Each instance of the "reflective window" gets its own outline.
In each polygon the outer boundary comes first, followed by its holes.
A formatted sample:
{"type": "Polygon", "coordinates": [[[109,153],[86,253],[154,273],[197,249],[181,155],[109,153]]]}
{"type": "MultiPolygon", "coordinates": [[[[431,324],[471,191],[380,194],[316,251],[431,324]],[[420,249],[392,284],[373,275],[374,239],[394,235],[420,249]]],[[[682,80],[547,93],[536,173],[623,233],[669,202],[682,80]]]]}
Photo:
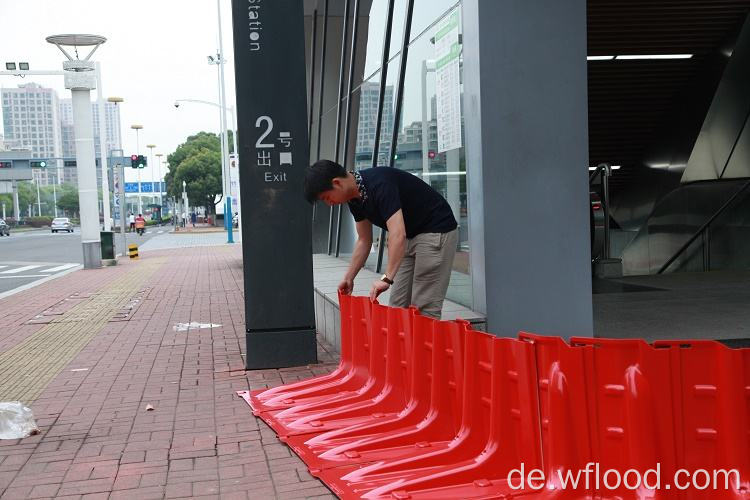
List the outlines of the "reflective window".
{"type": "MultiPolygon", "coordinates": [[[[403,39],[404,19],[405,21],[406,8],[407,0],[395,0],[391,35],[390,42],[389,59],[391,59],[400,52],[403,39]]],[[[386,0],[378,0],[383,2],[386,0]]]]}
{"type": "Polygon", "coordinates": [[[464,128],[462,104],[461,62],[459,36],[461,28],[460,9],[452,9],[436,23],[427,23],[432,26],[410,44],[404,82],[403,105],[399,124],[394,166],[416,175],[440,193],[449,203],[459,226],[459,244],[453,266],[453,272],[447,298],[456,302],[467,305],[471,304],[471,282],[469,276],[469,249],[464,128]]]}
{"type": "MultiPolygon", "coordinates": [[[[353,114],[353,118],[357,117],[357,124],[354,148],[354,156],[353,160],[355,169],[367,168],[372,166],[372,158],[375,144],[379,94],[381,75],[379,70],[360,86],[359,93],[359,101],[358,110],[353,114]]],[[[384,135],[381,132],[381,140],[384,135]]],[[[390,99],[392,102],[392,95],[390,99]]]]}
{"type": "MultiPolygon", "coordinates": [[[[362,35],[358,37],[362,42],[364,46],[366,39],[365,53],[364,78],[368,79],[375,71],[379,70],[381,65],[385,28],[385,23],[388,7],[388,0],[372,0],[372,4],[369,12],[369,19],[366,24],[361,21],[368,15],[364,8],[362,9],[359,29],[362,35]]],[[[358,47],[358,51],[363,50],[358,47]]]]}
{"type": "Polygon", "coordinates": [[[461,3],[454,0],[414,0],[414,4],[412,18],[411,35],[409,40],[413,41],[427,28],[441,18],[450,10],[461,3]]]}

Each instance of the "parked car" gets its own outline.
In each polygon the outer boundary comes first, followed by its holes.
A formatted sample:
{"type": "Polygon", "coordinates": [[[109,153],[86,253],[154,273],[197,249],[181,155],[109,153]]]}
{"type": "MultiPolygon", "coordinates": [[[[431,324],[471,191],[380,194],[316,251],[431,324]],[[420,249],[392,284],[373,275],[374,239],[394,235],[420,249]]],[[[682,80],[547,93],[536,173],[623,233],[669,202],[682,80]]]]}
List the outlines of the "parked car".
{"type": "Polygon", "coordinates": [[[69,218],[58,217],[60,218],[54,218],[51,224],[51,232],[55,233],[59,231],[65,231],[69,233],[73,233],[73,226],[69,218]]]}
{"type": "Polygon", "coordinates": [[[0,236],[10,236],[10,232],[9,225],[2,219],[0,219],[0,236]]]}

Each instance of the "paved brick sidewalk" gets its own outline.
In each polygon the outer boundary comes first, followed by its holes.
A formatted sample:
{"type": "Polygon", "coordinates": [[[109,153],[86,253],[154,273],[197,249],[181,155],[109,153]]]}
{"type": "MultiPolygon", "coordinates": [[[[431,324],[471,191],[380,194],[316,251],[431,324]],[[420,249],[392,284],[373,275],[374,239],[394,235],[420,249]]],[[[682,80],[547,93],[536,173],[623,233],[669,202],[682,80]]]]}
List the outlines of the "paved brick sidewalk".
{"type": "MultiPolygon", "coordinates": [[[[323,344],[319,348],[321,366],[280,370],[244,372],[244,326],[242,296],[241,246],[226,245],[143,252],[140,261],[125,261],[116,267],[92,271],[78,271],[0,301],[4,315],[0,320],[0,352],[40,353],[27,359],[36,374],[50,373],[49,383],[40,387],[30,404],[43,433],[25,439],[0,441],[0,498],[229,498],[334,498],[327,489],[308,474],[305,465],[261,422],[255,418],[234,391],[287,382],[333,369],[335,360],[323,344]],[[54,329],[61,340],[72,339],[67,349],[32,351],[25,349],[54,329]],[[176,323],[214,323],[220,327],[175,332],[176,323]],[[102,322],[102,314],[112,316],[102,322]]],[[[0,392],[8,380],[0,372],[0,392]]]]}

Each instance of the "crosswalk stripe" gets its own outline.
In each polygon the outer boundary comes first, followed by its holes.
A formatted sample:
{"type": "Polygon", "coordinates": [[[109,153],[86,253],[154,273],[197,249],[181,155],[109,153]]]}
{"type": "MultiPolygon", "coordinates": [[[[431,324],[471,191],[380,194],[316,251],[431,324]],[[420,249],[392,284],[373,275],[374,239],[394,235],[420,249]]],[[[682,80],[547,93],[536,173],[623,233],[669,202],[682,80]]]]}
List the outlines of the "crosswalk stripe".
{"type": "Polygon", "coordinates": [[[70,264],[65,264],[55,267],[44,270],[43,272],[48,273],[52,273],[62,271],[79,265],[80,264],[72,263],[68,263],[70,264]]]}
{"type": "Polygon", "coordinates": [[[13,274],[26,271],[37,268],[42,267],[42,265],[29,265],[21,267],[7,270],[3,271],[0,271],[0,274],[13,274]]]}
{"type": "Polygon", "coordinates": [[[51,276],[48,274],[39,274],[37,275],[16,275],[0,276],[0,279],[12,279],[31,278],[41,278],[51,276]]]}
{"type": "Polygon", "coordinates": [[[0,268],[4,268],[8,266],[7,265],[0,265],[0,268]]]}

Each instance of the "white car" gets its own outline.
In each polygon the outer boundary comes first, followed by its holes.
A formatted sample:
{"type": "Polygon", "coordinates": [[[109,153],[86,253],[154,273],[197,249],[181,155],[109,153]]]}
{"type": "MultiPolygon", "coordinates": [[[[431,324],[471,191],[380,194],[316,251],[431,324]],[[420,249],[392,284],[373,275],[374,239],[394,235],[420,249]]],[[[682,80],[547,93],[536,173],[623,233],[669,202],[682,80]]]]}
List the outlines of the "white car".
{"type": "Polygon", "coordinates": [[[69,218],[54,218],[51,224],[51,232],[56,233],[59,231],[64,231],[69,233],[73,233],[73,226],[69,218]]]}

